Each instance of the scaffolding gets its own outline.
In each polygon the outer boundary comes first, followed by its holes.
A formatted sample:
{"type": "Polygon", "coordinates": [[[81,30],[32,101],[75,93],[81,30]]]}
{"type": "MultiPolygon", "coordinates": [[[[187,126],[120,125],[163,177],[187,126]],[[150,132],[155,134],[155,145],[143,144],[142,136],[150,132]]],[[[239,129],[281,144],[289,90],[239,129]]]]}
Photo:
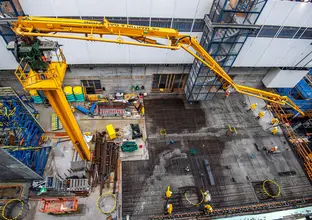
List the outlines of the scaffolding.
{"type": "MultiPolygon", "coordinates": [[[[237,57],[241,49],[249,36],[251,36],[260,29],[260,26],[256,25],[255,24],[267,1],[268,0],[215,0],[212,7],[209,15],[205,15],[204,19],[205,23],[202,37],[200,43],[205,49],[218,63],[228,74],[237,57]]],[[[186,94],[188,101],[211,100],[221,87],[222,87],[223,81],[218,79],[213,72],[204,65],[200,61],[195,59],[192,65],[185,89],[186,94]]]]}
{"type": "Polygon", "coordinates": [[[16,40],[15,39],[15,34],[11,29],[9,26],[8,21],[9,23],[10,19],[14,19],[19,16],[24,16],[24,13],[20,4],[19,1],[15,0],[0,0],[0,37],[1,35],[6,43],[16,40]]]}
{"type": "MultiPolygon", "coordinates": [[[[312,108],[312,68],[307,75],[301,80],[298,82],[294,88],[277,88],[276,90],[279,94],[283,96],[287,96],[304,112],[306,116],[312,116],[311,112],[312,108]]],[[[285,108],[284,106],[284,111],[291,117],[297,114],[297,112],[290,108],[285,108]]]]}
{"type": "Polygon", "coordinates": [[[51,147],[49,146],[41,146],[41,137],[45,130],[40,125],[35,117],[12,88],[8,87],[0,87],[0,141],[1,147],[7,151],[17,159],[40,175],[42,175],[46,164],[51,147]]]}

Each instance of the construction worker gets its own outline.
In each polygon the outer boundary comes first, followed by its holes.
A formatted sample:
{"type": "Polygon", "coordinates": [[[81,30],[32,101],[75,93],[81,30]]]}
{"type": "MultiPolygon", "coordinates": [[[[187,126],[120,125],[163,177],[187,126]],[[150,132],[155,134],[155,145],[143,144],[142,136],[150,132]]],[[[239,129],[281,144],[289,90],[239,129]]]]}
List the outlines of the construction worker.
{"type": "Polygon", "coordinates": [[[278,147],[279,146],[275,146],[271,148],[268,152],[269,153],[275,153],[277,151],[278,147]]]}
{"type": "Polygon", "coordinates": [[[170,190],[170,186],[168,186],[165,194],[166,194],[166,198],[169,199],[172,195],[172,191],[170,190]]]}
{"type": "Polygon", "coordinates": [[[262,111],[258,113],[257,119],[261,119],[266,113],[266,111],[262,111]]]}
{"type": "Polygon", "coordinates": [[[171,204],[167,204],[166,209],[167,207],[167,212],[170,216],[172,213],[173,209],[173,205],[171,204]]]}
{"type": "Polygon", "coordinates": [[[267,104],[266,104],[264,108],[266,110],[270,110],[271,109],[271,105],[267,104]]]}
{"type": "Polygon", "coordinates": [[[272,118],[271,124],[274,125],[276,122],[278,125],[279,121],[277,118],[272,118]]]}
{"type": "Polygon", "coordinates": [[[204,206],[204,209],[206,213],[213,212],[213,209],[211,205],[208,204],[204,206]]]}
{"type": "Polygon", "coordinates": [[[249,110],[247,111],[251,111],[255,110],[258,104],[256,103],[252,104],[251,103],[249,110]]]}
{"type": "Polygon", "coordinates": [[[206,203],[211,201],[211,196],[208,190],[204,192],[203,191],[204,202],[206,203]]]}
{"type": "Polygon", "coordinates": [[[277,132],[278,130],[278,128],[277,127],[274,127],[271,132],[274,136],[277,132]]]}
{"type": "Polygon", "coordinates": [[[224,84],[223,82],[222,89],[225,91],[229,90],[228,89],[231,85],[226,82],[224,84]]]}
{"type": "Polygon", "coordinates": [[[230,93],[231,92],[227,90],[225,93],[225,99],[227,99],[229,97],[230,93]]]}

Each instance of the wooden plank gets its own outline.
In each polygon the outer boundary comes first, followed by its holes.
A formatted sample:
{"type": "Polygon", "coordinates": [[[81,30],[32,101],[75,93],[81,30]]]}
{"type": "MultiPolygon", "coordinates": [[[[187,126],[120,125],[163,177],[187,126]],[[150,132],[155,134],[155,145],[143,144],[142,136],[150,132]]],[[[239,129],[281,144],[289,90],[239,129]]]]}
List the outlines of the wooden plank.
{"type": "Polygon", "coordinates": [[[173,79],[171,85],[172,83],[171,88],[172,92],[173,90],[174,83],[176,75],[177,74],[173,74],[173,79]]]}

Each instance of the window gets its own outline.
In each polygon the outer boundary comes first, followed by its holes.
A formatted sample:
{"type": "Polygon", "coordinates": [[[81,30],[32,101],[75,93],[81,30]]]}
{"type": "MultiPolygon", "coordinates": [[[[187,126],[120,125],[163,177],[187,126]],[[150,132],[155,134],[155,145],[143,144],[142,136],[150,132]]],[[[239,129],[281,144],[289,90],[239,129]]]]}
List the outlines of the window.
{"type": "Polygon", "coordinates": [[[86,20],[90,20],[101,21],[102,22],[104,18],[103,16],[87,16],[85,17],[81,17],[81,19],[86,20]]]}
{"type": "Polygon", "coordinates": [[[293,38],[296,33],[297,32],[299,28],[295,27],[283,27],[283,28],[280,32],[278,36],[278,38],[293,38]]]}
{"type": "Polygon", "coordinates": [[[131,17],[133,18],[129,18],[129,24],[143,26],[149,26],[149,24],[150,18],[138,17],[131,17]]]}
{"type": "Polygon", "coordinates": [[[127,24],[127,18],[125,17],[105,17],[109,22],[116,23],[127,24]]]}
{"type": "Polygon", "coordinates": [[[304,27],[300,28],[300,30],[296,33],[294,38],[297,39],[300,37],[305,30],[307,28],[302,28],[304,27]]]}
{"type": "Polygon", "coordinates": [[[171,24],[171,19],[167,18],[152,18],[151,21],[151,26],[155,27],[170,28],[171,24]]]}
{"type": "Polygon", "coordinates": [[[167,92],[182,92],[184,89],[187,77],[187,74],[155,74],[153,75],[152,90],[154,91],[158,91],[161,89],[167,92]]]}
{"type": "Polygon", "coordinates": [[[193,19],[173,19],[173,26],[172,28],[176,29],[181,32],[187,32],[191,31],[192,23],[193,23],[193,19]]]}
{"type": "Polygon", "coordinates": [[[306,30],[301,37],[301,39],[312,39],[312,28],[310,28],[306,29],[306,30]]]}
{"type": "Polygon", "coordinates": [[[194,25],[192,31],[193,32],[202,32],[204,27],[204,23],[203,19],[195,19],[194,25]]]}
{"type": "Polygon", "coordinates": [[[273,38],[279,29],[281,27],[277,26],[264,26],[261,30],[258,36],[259,37],[264,37],[273,38]]]}
{"type": "Polygon", "coordinates": [[[81,19],[81,17],[79,16],[59,16],[56,18],[60,18],[71,19],[81,19]]]}
{"type": "Polygon", "coordinates": [[[81,82],[85,88],[86,89],[86,93],[89,94],[96,94],[97,92],[101,92],[102,90],[101,84],[100,80],[81,80],[81,82]],[[99,90],[101,91],[98,91],[99,90]]]}

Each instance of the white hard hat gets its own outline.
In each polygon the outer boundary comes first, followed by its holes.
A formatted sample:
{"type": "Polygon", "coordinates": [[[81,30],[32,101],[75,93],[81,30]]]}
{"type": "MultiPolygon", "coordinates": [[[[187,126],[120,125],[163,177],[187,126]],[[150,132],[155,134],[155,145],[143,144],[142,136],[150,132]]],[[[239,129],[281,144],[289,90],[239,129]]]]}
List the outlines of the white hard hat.
{"type": "Polygon", "coordinates": [[[278,146],[273,147],[276,149],[278,149],[278,146]]]}
{"type": "Polygon", "coordinates": [[[257,105],[258,105],[258,103],[254,103],[257,105]]]}

